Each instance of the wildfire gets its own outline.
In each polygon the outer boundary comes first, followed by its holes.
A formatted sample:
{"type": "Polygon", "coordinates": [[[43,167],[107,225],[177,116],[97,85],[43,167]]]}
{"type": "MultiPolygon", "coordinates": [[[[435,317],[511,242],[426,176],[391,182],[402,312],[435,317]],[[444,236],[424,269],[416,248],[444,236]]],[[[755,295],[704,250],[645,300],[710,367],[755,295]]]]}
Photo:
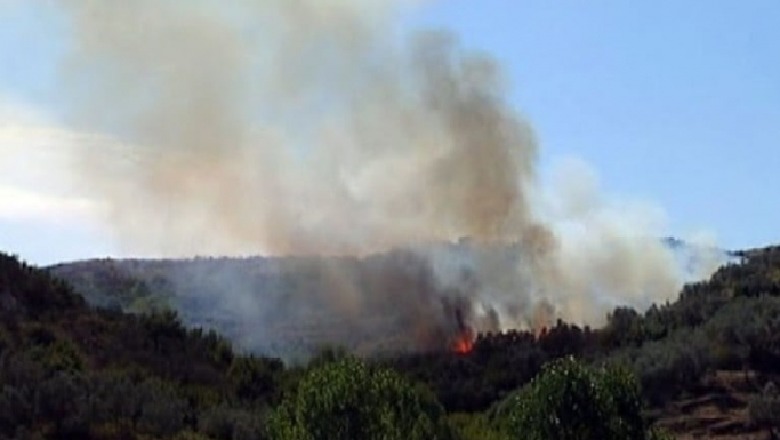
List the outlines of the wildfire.
{"type": "Polygon", "coordinates": [[[459,354],[468,354],[473,350],[474,344],[474,330],[465,322],[462,311],[460,309],[456,309],[455,314],[455,319],[457,324],[458,332],[452,346],[453,351],[459,354]]]}
{"type": "Polygon", "coordinates": [[[461,354],[468,354],[473,350],[474,346],[474,342],[471,334],[464,332],[457,337],[453,345],[453,349],[456,353],[461,354]]]}

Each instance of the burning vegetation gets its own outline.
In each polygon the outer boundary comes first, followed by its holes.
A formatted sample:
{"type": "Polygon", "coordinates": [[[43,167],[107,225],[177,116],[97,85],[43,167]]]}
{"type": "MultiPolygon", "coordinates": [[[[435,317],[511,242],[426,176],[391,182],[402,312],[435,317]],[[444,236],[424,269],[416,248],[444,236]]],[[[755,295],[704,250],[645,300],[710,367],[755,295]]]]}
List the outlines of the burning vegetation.
{"type": "Polygon", "coordinates": [[[467,354],[471,352],[474,347],[474,343],[475,339],[472,331],[468,330],[462,333],[457,335],[454,343],[452,349],[455,353],[462,354],[467,354]]]}
{"type": "Polygon", "coordinates": [[[453,349],[456,353],[463,354],[469,353],[473,349],[475,336],[472,328],[468,324],[464,322],[462,312],[458,309],[455,316],[457,327],[457,331],[453,345],[453,349]]]}

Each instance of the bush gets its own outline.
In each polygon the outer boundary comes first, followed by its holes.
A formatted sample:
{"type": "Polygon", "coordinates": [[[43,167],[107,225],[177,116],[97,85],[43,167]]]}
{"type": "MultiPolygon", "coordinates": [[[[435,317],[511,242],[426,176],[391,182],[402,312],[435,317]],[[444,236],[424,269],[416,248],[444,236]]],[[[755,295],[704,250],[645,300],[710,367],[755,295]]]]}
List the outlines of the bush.
{"type": "Polygon", "coordinates": [[[269,420],[271,438],[283,440],[302,440],[375,439],[398,440],[433,440],[450,438],[443,409],[431,394],[416,387],[392,371],[381,369],[371,369],[360,361],[347,358],[311,369],[303,377],[294,396],[289,396],[278,409],[273,412],[269,420]]]}
{"type": "Polygon", "coordinates": [[[507,434],[502,430],[500,426],[496,426],[488,417],[480,413],[474,414],[460,413],[449,416],[449,422],[456,434],[456,437],[460,440],[508,440],[507,434]]]}
{"type": "Polygon", "coordinates": [[[754,396],[750,399],[748,406],[748,413],[751,424],[769,431],[771,438],[777,438],[780,425],[780,391],[773,382],[768,382],[765,387],[762,393],[754,396]]]}
{"type": "Polygon", "coordinates": [[[520,438],[528,440],[613,440],[640,439],[645,437],[645,426],[640,412],[641,408],[639,388],[633,376],[625,370],[614,368],[590,368],[570,357],[547,364],[542,373],[511,398],[504,409],[507,428],[512,438],[520,438]]]}

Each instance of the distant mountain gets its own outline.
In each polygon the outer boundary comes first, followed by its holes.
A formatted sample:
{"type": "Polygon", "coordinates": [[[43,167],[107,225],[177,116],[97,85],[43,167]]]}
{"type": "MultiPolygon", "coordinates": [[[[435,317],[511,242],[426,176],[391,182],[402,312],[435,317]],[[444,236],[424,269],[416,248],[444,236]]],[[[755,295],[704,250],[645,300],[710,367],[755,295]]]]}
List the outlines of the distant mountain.
{"type": "MultiPolygon", "coordinates": [[[[218,330],[243,349],[288,360],[305,359],[323,346],[338,345],[361,354],[375,354],[400,351],[409,352],[447,349],[464,329],[471,307],[461,302],[462,294],[438,283],[429,262],[420,256],[426,251],[445,253],[455,260],[468,258],[472,243],[465,239],[456,243],[431,245],[422,249],[393,251],[366,257],[295,257],[203,258],[170,260],[104,259],[55,265],[49,268],[52,274],[68,282],[93,305],[109,309],[140,313],[171,309],[176,310],[187,326],[218,330]]],[[[717,249],[705,249],[671,237],[663,239],[678,259],[682,271],[691,282],[703,278],[696,270],[704,266],[715,267],[730,260],[730,253],[717,249]]],[[[469,273],[456,274],[465,289],[471,289],[469,273]]],[[[500,258],[513,258],[511,253],[500,258]]]]}
{"type": "Polygon", "coordinates": [[[104,259],[57,265],[49,268],[52,274],[68,282],[92,304],[105,308],[135,312],[147,312],[168,308],[174,309],[188,326],[217,330],[245,349],[290,360],[307,358],[324,346],[339,345],[358,353],[407,352],[447,349],[458,328],[456,303],[447,303],[438,292],[430,268],[412,252],[394,251],[364,258],[343,257],[235,258],[200,258],[181,260],[124,260],[104,259]]]}

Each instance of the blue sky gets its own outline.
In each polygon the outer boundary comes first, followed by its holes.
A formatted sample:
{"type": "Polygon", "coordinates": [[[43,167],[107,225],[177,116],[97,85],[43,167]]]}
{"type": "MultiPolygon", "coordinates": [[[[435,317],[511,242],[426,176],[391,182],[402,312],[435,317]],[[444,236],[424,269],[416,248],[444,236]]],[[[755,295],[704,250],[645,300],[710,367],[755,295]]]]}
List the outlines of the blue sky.
{"type": "MultiPolygon", "coordinates": [[[[424,7],[409,18],[409,27],[430,26],[454,29],[467,47],[488,52],[502,62],[512,86],[511,101],[533,125],[541,145],[542,174],[557,158],[573,155],[583,159],[599,174],[602,187],[615,195],[651,201],[666,209],[671,234],[684,235],[702,229],[713,233],[722,247],[741,248],[780,242],[780,208],[774,196],[780,189],[780,37],[780,2],[773,0],[751,0],[732,2],[658,0],[651,2],[607,1],[574,1],[442,0],[424,7]]],[[[57,113],[52,97],[56,88],[57,56],[66,44],[60,18],[28,1],[0,0],[0,96],[15,114],[20,107],[57,113]]],[[[0,198],[0,248],[40,263],[102,255],[114,249],[94,226],[29,220],[19,215],[3,215],[3,206],[12,202],[0,198]]],[[[14,148],[0,149],[0,172],[10,168],[14,148]]],[[[18,115],[0,111],[0,128],[18,115]]]]}
{"type": "Polygon", "coordinates": [[[424,23],[455,28],[468,46],[490,51],[507,66],[514,89],[513,101],[532,123],[541,142],[543,162],[560,155],[578,155],[596,169],[605,188],[612,192],[654,201],[666,209],[673,233],[683,234],[699,228],[713,231],[723,246],[736,248],[780,242],[780,207],[774,196],[780,187],[780,52],[780,2],[768,0],[735,2],[679,1],[630,2],[626,1],[566,2],[547,1],[455,0],[438,4],[421,19],[424,23]]]}

